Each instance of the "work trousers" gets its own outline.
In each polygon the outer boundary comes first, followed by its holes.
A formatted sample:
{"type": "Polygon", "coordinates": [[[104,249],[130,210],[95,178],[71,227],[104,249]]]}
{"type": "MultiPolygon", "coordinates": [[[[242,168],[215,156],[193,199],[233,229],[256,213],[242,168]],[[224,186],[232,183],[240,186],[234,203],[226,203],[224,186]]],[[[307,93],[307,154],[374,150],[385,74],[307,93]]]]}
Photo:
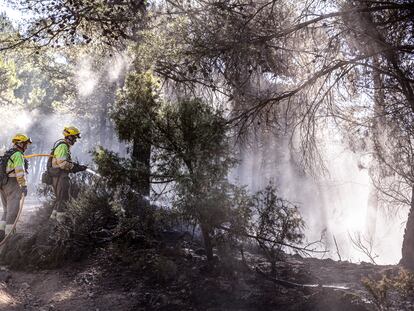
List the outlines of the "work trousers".
{"type": "Polygon", "coordinates": [[[66,205],[70,198],[70,180],[68,174],[69,173],[63,172],[57,177],[53,177],[52,180],[52,185],[53,189],[56,199],[54,206],[54,210],[57,212],[65,212],[66,210],[66,205]]]}
{"type": "Polygon", "coordinates": [[[7,225],[13,225],[16,219],[19,210],[21,197],[22,197],[22,190],[15,177],[9,177],[7,182],[0,190],[1,199],[3,207],[3,215],[1,220],[6,222],[7,225]]]}

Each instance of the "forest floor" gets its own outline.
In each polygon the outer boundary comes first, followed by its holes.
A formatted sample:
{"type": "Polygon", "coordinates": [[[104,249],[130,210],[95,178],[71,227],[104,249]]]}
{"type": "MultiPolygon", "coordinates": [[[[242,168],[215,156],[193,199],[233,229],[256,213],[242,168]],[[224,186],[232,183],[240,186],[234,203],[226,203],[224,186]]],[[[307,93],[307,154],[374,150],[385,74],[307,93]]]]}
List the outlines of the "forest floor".
{"type": "Polygon", "coordinates": [[[148,270],[139,271],[136,266],[127,264],[112,257],[102,250],[81,263],[72,263],[57,270],[25,271],[13,271],[3,268],[0,274],[0,310],[73,310],[121,310],[286,310],[375,310],[373,304],[366,299],[367,295],[361,282],[361,278],[368,275],[377,275],[386,271],[394,271],[397,267],[349,264],[345,262],[340,263],[329,260],[305,259],[290,259],[286,262],[279,264],[278,278],[284,275],[284,280],[305,284],[320,284],[325,286],[309,287],[286,286],[256,273],[244,271],[238,275],[228,275],[223,271],[207,271],[200,260],[194,258],[178,263],[176,255],[165,262],[165,266],[174,271],[162,271],[169,276],[160,275],[159,271],[152,272],[148,270]]]}
{"type": "MultiPolygon", "coordinates": [[[[266,264],[256,255],[245,253],[255,264],[250,266],[239,260],[226,264],[224,260],[213,267],[207,264],[200,250],[180,244],[175,244],[161,249],[146,249],[136,250],[129,253],[121,252],[110,245],[100,249],[80,262],[71,262],[58,269],[48,270],[12,270],[5,267],[0,268],[0,310],[69,310],[73,311],[82,310],[102,311],[107,310],[241,310],[308,310],[333,311],[376,310],[367,291],[360,280],[368,276],[378,279],[383,275],[397,275],[399,266],[379,266],[365,263],[359,264],[344,262],[337,262],[330,259],[322,260],[297,256],[287,256],[286,261],[277,263],[277,272],[273,277],[259,271],[266,269],[266,264]]],[[[23,224],[20,229],[24,231],[24,220],[31,215],[29,207],[23,216],[23,224]]],[[[407,304],[407,310],[414,310],[414,305],[407,304]]]]}

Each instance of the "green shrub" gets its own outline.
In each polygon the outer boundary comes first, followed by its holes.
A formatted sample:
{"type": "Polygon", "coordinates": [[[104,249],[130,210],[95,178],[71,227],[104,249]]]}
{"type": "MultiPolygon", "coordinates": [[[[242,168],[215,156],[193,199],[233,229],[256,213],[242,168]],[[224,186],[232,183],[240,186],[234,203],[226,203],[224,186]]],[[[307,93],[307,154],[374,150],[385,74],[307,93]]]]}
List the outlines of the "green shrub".
{"type": "Polygon", "coordinates": [[[302,241],[304,237],[303,231],[304,227],[304,222],[299,212],[298,207],[287,201],[281,198],[277,195],[276,190],[271,184],[262,191],[257,192],[253,197],[253,205],[252,218],[250,224],[250,232],[255,238],[261,250],[271,265],[272,271],[275,271],[275,265],[276,261],[281,260],[286,245],[299,245],[302,241]]]}
{"type": "Polygon", "coordinates": [[[363,284],[368,291],[370,300],[373,302],[377,310],[381,311],[386,310],[414,310],[414,274],[405,269],[401,269],[393,275],[382,274],[380,278],[375,279],[366,277],[361,280],[363,284]]]}
{"type": "Polygon", "coordinates": [[[107,191],[106,183],[91,180],[88,184],[77,183],[80,191],[76,199],[72,199],[67,206],[67,217],[66,221],[59,223],[49,218],[53,205],[53,199],[46,202],[44,206],[38,211],[30,225],[34,233],[30,235],[20,234],[13,235],[3,249],[0,256],[1,261],[16,268],[24,268],[30,266],[49,268],[56,267],[68,260],[78,260],[84,258],[98,246],[111,240],[112,236],[112,231],[118,223],[118,217],[111,204],[113,195],[107,191]]]}
{"type": "Polygon", "coordinates": [[[51,243],[61,247],[55,251],[62,252],[63,257],[76,259],[81,258],[84,254],[93,250],[99,245],[110,240],[112,235],[111,229],[114,229],[118,222],[118,218],[111,205],[111,194],[107,192],[105,183],[98,182],[97,183],[85,186],[76,199],[71,200],[68,204],[66,214],[68,219],[64,222],[55,224],[55,233],[50,236],[51,243]]]}

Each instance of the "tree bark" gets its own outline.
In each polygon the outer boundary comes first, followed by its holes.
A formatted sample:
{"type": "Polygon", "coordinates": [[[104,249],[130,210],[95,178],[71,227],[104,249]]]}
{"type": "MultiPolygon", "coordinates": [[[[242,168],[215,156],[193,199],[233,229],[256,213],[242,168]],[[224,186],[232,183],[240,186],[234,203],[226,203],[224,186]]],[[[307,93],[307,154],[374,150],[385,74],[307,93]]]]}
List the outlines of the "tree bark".
{"type": "Polygon", "coordinates": [[[145,145],[141,144],[136,140],[134,140],[133,145],[132,155],[132,159],[133,165],[137,172],[137,175],[132,186],[135,189],[143,196],[150,196],[150,169],[151,145],[145,145]]]}
{"type": "Polygon", "coordinates": [[[410,269],[414,269],[414,184],[412,187],[412,193],[410,210],[405,230],[402,248],[402,258],[400,262],[405,267],[410,269]]]}
{"type": "Polygon", "coordinates": [[[202,224],[200,225],[203,237],[205,250],[206,252],[207,259],[211,262],[213,259],[213,250],[211,238],[210,234],[210,230],[208,226],[204,224],[202,224]]]}

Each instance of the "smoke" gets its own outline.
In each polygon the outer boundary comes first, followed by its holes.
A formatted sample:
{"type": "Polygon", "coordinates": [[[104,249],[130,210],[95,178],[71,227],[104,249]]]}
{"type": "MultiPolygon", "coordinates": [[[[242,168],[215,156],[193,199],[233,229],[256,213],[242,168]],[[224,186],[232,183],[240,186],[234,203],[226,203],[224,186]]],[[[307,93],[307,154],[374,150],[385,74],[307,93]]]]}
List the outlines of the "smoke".
{"type": "Polygon", "coordinates": [[[8,105],[0,107],[0,151],[4,152],[7,147],[11,145],[11,137],[17,133],[26,133],[33,123],[33,119],[37,117],[38,114],[37,111],[30,112],[26,111],[19,106],[8,105]]]}
{"type": "Polygon", "coordinates": [[[99,80],[99,76],[94,72],[93,67],[93,63],[92,65],[93,59],[88,56],[84,56],[80,58],[75,75],[76,80],[77,84],[78,93],[80,97],[86,97],[91,95],[97,85],[99,80]]]}
{"type": "MultiPolygon", "coordinates": [[[[63,137],[62,132],[65,125],[75,125],[82,131],[82,139],[72,147],[72,154],[75,161],[88,164],[92,164],[91,152],[96,146],[101,145],[105,148],[125,154],[125,145],[118,140],[109,116],[110,105],[116,100],[115,95],[116,89],[122,85],[128,67],[130,63],[126,53],[119,53],[111,57],[80,54],[73,69],[73,82],[78,96],[71,100],[72,93],[65,96],[68,102],[64,105],[57,103],[53,112],[44,113],[41,109],[31,109],[23,102],[23,98],[28,98],[31,91],[31,87],[25,87],[23,94],[19,94],[19,98],[15,99],[15,104],[0,107],[0,150],[1,154],[12,146],[11,137],[17,133],[25,133],[31,137],[33,141],[26,152],[27,154],[36,153],[49,153],[54,143],[63,137]]],[[[47,158],[30,158],[29,185],[33,189],[40,183],[41,175],[46,166],[47,158]]],[[[62,63],[68,66],[68,60],[63,56],[59,56],[62,63]]]]}
{"type": "Polygon", "coordinates": [[[91,55],[79,54],[77,65],[74,72],[77,89],[80,98],[88,97],[96,94],[95,93],[100,84],[105,83],[122,83],[127,71],[131,64],[131,59],[126,52],[121,52],[123,53],[110,54],[110,56],[98,58],[91,55]]]}
{"type": "Polygon", "coordinates": [[[370,161],[362,154],[352,152],[340,138],[331,133],[320,133],[318,139],[328,173],[322,176],[312,177],[304,173],[299,167],[288,145],[290,141],[286,138],[263,137],[261,142],[244,148],[241,153],[241,162],[234,174],[240,183],[247,185],[252,192],[262,189],[270,182],[276,185],[281,196],[298,205],[306,223],[306,236],[309,241],[319,240],[322,234],[329,250],[328,257],[338,260],[338,252],[343,260],[349,260],[354,262],[369,261],[368,256],[354,243],[359,237],[365,247],[372,248],[371,256],[376,257],[376,262],[382,264],[397,264],[401,256],[401,248],[404,229],[403,219],[407,218],[407,211],[401,211],[392,218],[385,210],[377,209],[369,204],[369,198],[373,189],[367,169],[362,168],[361,161],[370,161]],[[374,232],[369,232],[368,228],[374,228],[374,232]],[[337,251],[334,238],[339,246],[337,251]]]}
{"type": "Polygon", "coordinates": [[[122,80],[131,64],[132,60],[127,54],[128,53],[119,53],[109,58],[108,60],[106,68],[105,68],[108,75],[107,79],[110,83],[111,82],[122,80]]]}
{"type": "MultiPolygon", "coordinates": [[[[373,214],[372,207],[368,203],[372,187],[367,170],[360,167],[362,154],[351,152],[338,136],[321,133],[319,139],[329,174],[317,177],[312,177],[304,173],[299,167],[289,147],[289,139],[281,137],[277,138],[272,135],[261,137],[261,141],[241,149],[241,163],[233,174],[240,184],[246,184],[252,192],[262,189],[271,181],[278,187],[281,195],[299,206],[307,224],[306,235],[309,240],[318,240],[323,233],[330,252],[328,256],[338,260],[337,251],[333,239],[337,241],[339,252],[342,258],[354,261],[367,261],[368,259],[352,242],[350,238],[360,235],[372,240],[373,254],[378,254],[378,263],[397,263],[400,258],[404,226],[402,222],[406,217],[406,211],[401,211],[392,218],[379,208],[373,214]],[[368,232],[368,227],[373,227],[375,232],[368,232]]],[[[85,101],[85,107],[90,110],[80,116],[74,113],[57,111],[53,114],[44,115],[37,110],[28,110],[22,105],[0,107],[0,145],[4,152],[10,145],[10,139],[16,132],[24,132],[34,137],[34,142],[27,153],[47,153],[57,139],[62,138],[62,126],[72,124],[79,127],[84,134],[82,139],[74,146],[73,153],[80,162],[91,162],[89,151],[99,144],[109,149],[120,151],[124,146],[117,140],[108,120],[108,104],[113,102],[114,98],[109,99],[102,94],[106,85],[121,86],[131,62],[126,53],[121,53],[114,56],[98,59],[90,55],[80,55],[74,72],[78,101],[85,101]],[[103,136],[104,140],[100,137],[101,126],[109,130],[103,136]],[[110,136],[115,137],[114,141],[108,140],[110,136]]],[[[44,168],[46,159],[38,159],[37,165],[32,165],[30,176],[30,185],[40,182],[40,174],[44,168]]]]}

